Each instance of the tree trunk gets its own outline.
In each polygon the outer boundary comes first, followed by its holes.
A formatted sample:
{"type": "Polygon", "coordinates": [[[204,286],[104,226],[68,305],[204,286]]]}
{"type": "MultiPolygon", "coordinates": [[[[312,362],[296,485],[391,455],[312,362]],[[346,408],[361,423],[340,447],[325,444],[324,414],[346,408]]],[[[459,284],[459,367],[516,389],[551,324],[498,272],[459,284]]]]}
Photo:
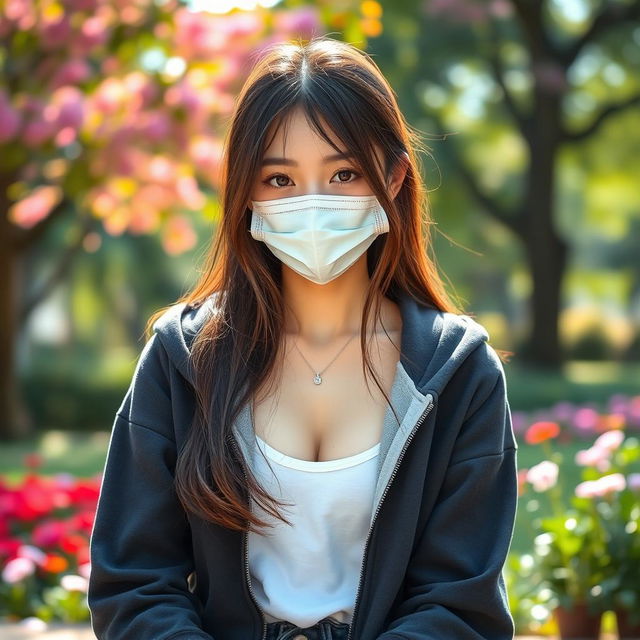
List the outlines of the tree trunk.
{"type": "Polygon", "coordinates": [[[14,440],[28,436],[33,432],[33,426],[21,398],[20,390],[15,373],[15,357],[14,344],[18,327],[17,288],[17,278],[18,274],[16,249],[13,242],[14,235],[12,225],[7,216],[9,202],[6,198],[7,187],[12,181],[11,176],[0,174],[0,307],[1,311],[0,316],[0,440],[5,441],[14,440]]]}
{"type": "Polygon", "coordinates": [[[565,360],[560,341],[559,325],[562,285],[566,267],[568,250],[567,243],[557,232],[554,221],[557,152],[561,141],[560,118],[560,94],[543,86],[535,89],[535,107],[531,130],[525,134],[529,145],[530,159],[524,196],[521,240],[524,245],[532,279],[532,291],[530,301],[530,316],[532,320],[529,336],[520,353],[528,363],[541,368],[557,369],[565,360]]]}

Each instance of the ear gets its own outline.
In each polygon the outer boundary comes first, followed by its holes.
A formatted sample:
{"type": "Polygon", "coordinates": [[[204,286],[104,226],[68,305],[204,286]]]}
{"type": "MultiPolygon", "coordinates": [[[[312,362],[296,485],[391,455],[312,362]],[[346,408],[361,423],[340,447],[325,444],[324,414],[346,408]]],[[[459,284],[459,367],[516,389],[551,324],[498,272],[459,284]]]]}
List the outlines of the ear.
{"type": "Polygon", "coordinates": [[[409,157],[407,153],[403,152],[392,171],[388,183],[387,187],[391,195],[391,200],[394,200],[403,183],[409,163],[409,157]]]}

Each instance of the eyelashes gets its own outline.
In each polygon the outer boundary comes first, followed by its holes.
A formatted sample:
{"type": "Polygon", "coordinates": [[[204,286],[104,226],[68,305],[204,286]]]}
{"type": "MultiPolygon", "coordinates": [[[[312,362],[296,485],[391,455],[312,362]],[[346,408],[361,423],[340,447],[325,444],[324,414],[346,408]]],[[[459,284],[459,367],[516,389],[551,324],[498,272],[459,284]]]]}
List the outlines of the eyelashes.
{"type": "MultiPolygon", "coordinates": [[[[277,185],[271,184],[271,180],[275,178],[282,177],[289,179],[289,176],[281,173],[273,174],[261,182],[266,186],[277,189],[281,189],[293,185],[277,185]]],[[[335,183],[345,185],[350,184],[358,178],[362,176],[359,173],[351,169],[345,168],[344,169],[340,169],[334,173],[334,176],[340,173],[347,172],[352,174],[353,178],[347,181],[343,181],[339,180],[335,183]]]]}

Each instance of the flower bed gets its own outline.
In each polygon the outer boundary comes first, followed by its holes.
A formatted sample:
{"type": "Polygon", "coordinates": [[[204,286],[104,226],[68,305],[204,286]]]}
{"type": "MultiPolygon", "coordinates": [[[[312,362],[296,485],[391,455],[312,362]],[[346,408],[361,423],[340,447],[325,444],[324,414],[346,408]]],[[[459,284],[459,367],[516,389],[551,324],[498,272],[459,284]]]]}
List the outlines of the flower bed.
{"type": "MultiPolygon", "coordinates": [[[[540,460],[520,470],[520,511],[532,516],[535,532],[531,537],[531,553],[511,553],[505,568],[510,605],[518,633],[556,633],[553,610],[584,599],[595,612],[640,609],[640,586],[635,577],[640,574],[640,487],[640,396],[614,395],[603,413],[593,407],[564,403],[530,414],[512,412],[514,431],[524,446],[540,447],[540,460]],[[570,501],[561,487],[565,478],[562,470],[580,469],[581,481],[570,487],[570,501]],[[586,447],[571,460],[563,453],[564,445],[579,441],[586,447]]],[[[0,476],[0,617],[4,622],[89,622],[86,594],[90,568],[89,541],[99,493],[101,474],[83,480],[66,473],[47,477],[37,474],[42,459],[35,453],[24,458],[28,471],[19,483],[10,484],[0,476]]]]}
{"type": "MultiPolygon", "coordinates": [[[[602,432],[596,437],[591,433],[590,446],[577,452],[573,460],[566,461],[560,449],[551,444],[572,431],[575,424],[567,426],[551,421],[538,421],[527,426],[523,433],[526,444],[542,447],[543,459],[529,468],[519,470],[519,496],[527,495],[527,500],[521,500],[520,506],[534,515],[533,553],[510,558],[507,570],[514,599],[528,602],[530,617],[543,624],[553,612],[562,637],[598,638],[603,613],[615,611],[621,638],[640,638],[640,469],[640,441],[628,421],[630,413],[619,412],[615,418],[590,420],[590,429],[602,432]],[[566,500],[567,488],[562,487],[568,465],[574,465],[581,471],[581,480],[571,489],[570,500],[566,500]],[[526,593],[518,583],[517,575],[528,585],[526,593]]],[[[586,429],[580,429],[581,439],[586,440],[586,429]]]]}
{"type": "Polygon", "coordinates": [[[35,617],[45,621],[79,622],[89,620],[86,593],[90,567],[89,542],[101,481],[100,475],[87,479],[79,479],[67,474],[59,474],[50,477],[38,475],[35,470],[40,464],[39,456],[32,454],[24,460],[30,470],[19,483],[12,486],[0,476],[0,616],[6,621],[35,617]]]}

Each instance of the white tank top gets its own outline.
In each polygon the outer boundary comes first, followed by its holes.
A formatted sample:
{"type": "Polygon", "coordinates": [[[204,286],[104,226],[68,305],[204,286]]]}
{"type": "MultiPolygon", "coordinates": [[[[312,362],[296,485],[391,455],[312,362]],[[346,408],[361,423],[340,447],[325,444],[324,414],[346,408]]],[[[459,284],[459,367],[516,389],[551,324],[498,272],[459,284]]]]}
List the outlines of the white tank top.
{"type": "Polygon", "coordinates": [[[376,477],[376,463],[381,443],[352,456],[330,461],[309,461],[290,457],[278,451],[256,435],[258,446],[253,464],[253,471],[263,487],[272,495],[294,505],[282,507],[283,515],[293,523],[291,527],[268,514],[254,501],[252,507],[255,513],[275,527],[266,529],[266,535],[248,532],[248,555],[252,589],[267,621],[286,620],[304,628],[312,626],[325,617],[331,617],[339,622],[351,623],[363,555],[365,539],[369,529],[376,477]],[[260,451],[271,461],[272,471],[260,451]]]}

